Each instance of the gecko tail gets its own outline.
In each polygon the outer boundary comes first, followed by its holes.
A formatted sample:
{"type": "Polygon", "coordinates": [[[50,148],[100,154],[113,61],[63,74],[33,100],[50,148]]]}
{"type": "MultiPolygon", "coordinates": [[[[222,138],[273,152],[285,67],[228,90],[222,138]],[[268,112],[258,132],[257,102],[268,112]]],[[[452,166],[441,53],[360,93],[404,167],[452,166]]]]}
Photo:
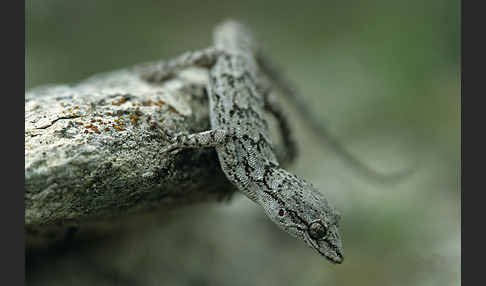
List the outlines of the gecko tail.
{"type": "Polygon", "coordinates": [[[321,141],[325,141],[330,148],[349,166],[366,178],[382,184],[392,184],[397,183],[409,177],[415,173],[418,168],[418,161],[415,161],[411,166],[399,171],[388,173],[382,173],[375,170],[364,163],[343,146],[335,137],[331,136],[323,126],[321,125],[312,127],[316,130],[318,130],[317,135],[320,137],[321,141]]]}
{"type": "Polygon", "coordinates": [[[291,81],[286,78],[269,58],[264,53],[260,52],[257,57],[258,62],[263,72],[268,76],[270,80],[274,82],[283,95],[287,97],[302,116],[306,123],[319,136],[320,140],[326,143],[338,156],[344,160],[346,164],[353,168],[357,172],[366,178],[379,183],[386,184],[398,183],[404,179],[410,177],[417,170],[418,162],[415,162],[411,167],[392,173],[381,173],[376,171],[361,161],[342,145],[343,144],[330,134],[326,128],[313,116],[311,111],[308,106],[300,96],[296,88],[292,85],[291,81]]]}

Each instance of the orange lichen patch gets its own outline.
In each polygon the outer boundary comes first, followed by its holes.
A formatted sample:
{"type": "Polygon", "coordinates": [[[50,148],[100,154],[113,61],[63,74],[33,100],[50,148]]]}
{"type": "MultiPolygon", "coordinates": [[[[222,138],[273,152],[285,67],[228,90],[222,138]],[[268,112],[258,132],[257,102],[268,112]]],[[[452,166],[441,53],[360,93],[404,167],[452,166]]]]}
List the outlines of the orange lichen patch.
{"type": "Polygon", "coordinates": [[[141,117],[143,114],[138,106],[133,113],[128,116],[132,125],[137,126],[140,124],[141,117]]]}
{"type": "Polygon", "coordinates": [[[125,128],[114,124],[111,126],[117,131],[122,131],[127,130],[125,128]]]}
{"type": "Polygon", "coordinates": [[[142,105],[145,106],[151,106],[152,104],[152,102],[153,101],[150,100],[142,102],[142,105]]]}
{"type": "Polygon", "coordinates": [[[80,107],[79,106],[75,106],[74,109],[80,109],[80,107]]]}
{"type": "Polygon", "coordinates": [[[175,113],[180,114],[180,112],[176,109],[173,107],[169,105],[168,108],[169,110],[175,113]]]}
{"type": "Polygon", "coordinates": [[[89,122],[94,123],[97,121],[93,119],[89,122]]]}
{"type": "Polygon", "coordinates": [[[90,129],[95,132],[99,134],[100,132],[97,126],[92,126],[90,129]]]}
{"type": "MultiPolygon", "coordinates": [[[[101,133],[98,128],[97,126],[90,124],[83,127],[87,128],[85,129],[90,129],[95,132],[99,134],[101,133]]],[[[86,131],[85,132],[86,134],[86,131]]]]}
{"type": "Polygon", "coordinates": [[[74,122],[78,125],[83,125],[85,123],[81,122],[74,122]]]}
{"type": "Polygon", "coordinates": [[[136,105],[136,103],[132,103],[132,106],[135,107],[136,105]]]}
{"type": "Polygon", "coordinates": [[[84,133],[87,134],[90,132],[87,130],[85,130],[84,133]]]}
{"type": "Polygon", "coordinates": [[[166,103],[162,100],[159,100],[154,103],[154,104],[160,107],[161,107],[166,103]]]}
{"type": "Polygon", "coordinates": [[[107,112],[106,114],[107,116],[111,116],[113,114],[111,112],[107,112]]]}
{"type": "Polygon", "coordinates": [[[113,128],[117,131],[125,131],[126,129],[124,127],[115,125],[113,123],[113,128]]]}
{"type": "Polygon", "coordinates": [[[104,130],[106,131],[110,131],[110,128],[109,127],[105,127],[104,130]]]}
{"type": "Polygon", "coordinates": [[[126,98],[124,97],[121,98],[117,101],[113,101],[112,104],[116,106],[120,106],[122,104],[126,102],[126,98]]]}

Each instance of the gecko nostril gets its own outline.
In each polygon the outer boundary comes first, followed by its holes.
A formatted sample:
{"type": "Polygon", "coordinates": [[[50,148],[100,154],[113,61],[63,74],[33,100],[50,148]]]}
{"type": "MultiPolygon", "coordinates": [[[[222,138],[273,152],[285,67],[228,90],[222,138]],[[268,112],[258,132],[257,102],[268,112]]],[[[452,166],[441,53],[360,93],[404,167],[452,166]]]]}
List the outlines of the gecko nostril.
{"type": "Polygon", "coordinates": [[[280,209],[278,214],[280,215],[278,216],[283,216],[285,213],[286,212],[282,209],[280,209]]]}

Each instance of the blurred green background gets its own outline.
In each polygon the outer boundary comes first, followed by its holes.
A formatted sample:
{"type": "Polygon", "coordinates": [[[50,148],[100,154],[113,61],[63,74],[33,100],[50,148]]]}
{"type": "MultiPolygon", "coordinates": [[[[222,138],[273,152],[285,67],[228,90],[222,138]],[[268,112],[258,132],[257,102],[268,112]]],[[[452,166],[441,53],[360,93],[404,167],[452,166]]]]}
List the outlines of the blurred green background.
{"type": "Polygon", "coordinates": [[[27,261],[27,282],[32,285],[206,285],[460,285],[460,119],[460,2],[451,0],[411,1],[372,0],[368,1],[98,1],[26,1],[26,82],[26,89],[48,83],[75,82],[94,74],[163,58],[169,58],[188,50],[195,50],[211,44],[213,26],[227,18],[235,18],[248,24],[274,58],[299,87],[317,117],[355,155],[377,170],[387,172],[406,168],[418,160],[419,166],[413,176],[395,185],[379,185],[362,178],[346,165],[332,150],[321,144],[291,106],[287,105],[302,153],[292,170],[315,184],[341,212],[345,259],[343,265],[332,265],[303,244],[282,232],[266,219],[261,209],[243,196],[237,196],[228,204],[206,204],[178,210],[144,231],[129,234],[109,243],[86,248],[59,256],[27,261]]]}

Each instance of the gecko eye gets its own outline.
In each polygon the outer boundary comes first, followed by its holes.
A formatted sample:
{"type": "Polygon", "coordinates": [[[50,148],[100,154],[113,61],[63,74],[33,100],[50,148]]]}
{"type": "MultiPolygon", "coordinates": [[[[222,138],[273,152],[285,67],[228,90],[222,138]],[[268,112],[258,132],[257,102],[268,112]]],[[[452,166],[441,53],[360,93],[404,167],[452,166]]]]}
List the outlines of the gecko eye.
{"type": "Polygon", "coordinates": [[[280,209],[278,214],[280,215],[278,216],[283,216],[285,213],[286,212],[282,209],[280,209]]]}
{"type": "Polygon", "coordinates": [[[311,224],[309,228],[309,233],[312,238],[317,239],[323,238],[327,233],[326,227],[321,223],[319,222],[315,222],[311,224]]]}

